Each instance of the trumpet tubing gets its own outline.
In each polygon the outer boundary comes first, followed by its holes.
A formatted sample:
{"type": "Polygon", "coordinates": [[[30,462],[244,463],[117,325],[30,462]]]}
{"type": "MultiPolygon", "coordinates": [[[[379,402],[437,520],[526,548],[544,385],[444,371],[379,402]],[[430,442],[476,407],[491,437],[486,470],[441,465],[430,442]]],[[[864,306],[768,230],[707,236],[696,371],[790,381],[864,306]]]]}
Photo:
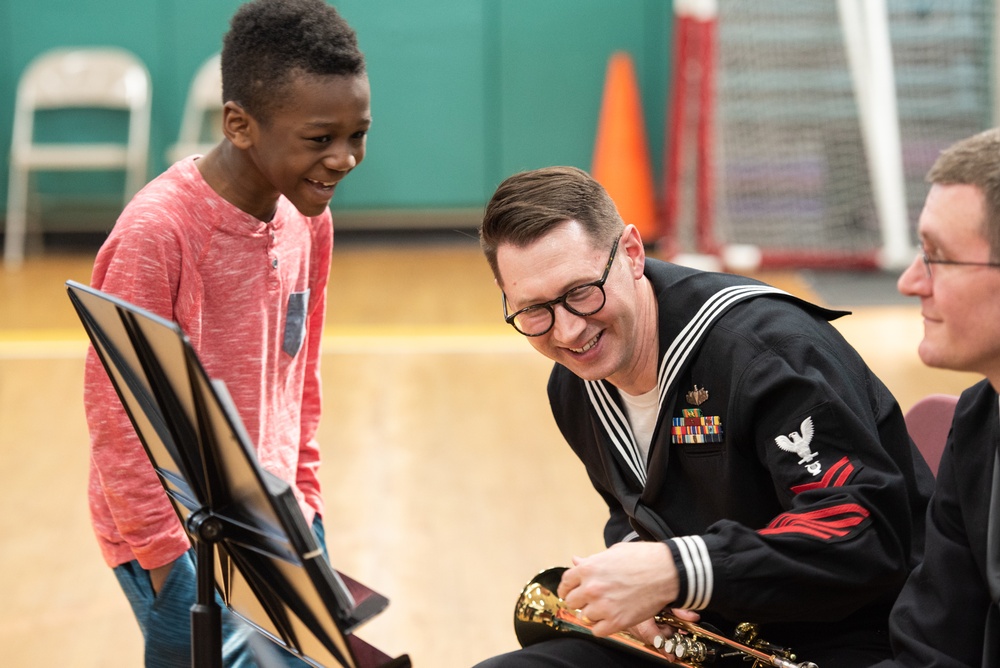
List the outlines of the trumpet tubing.
{"type": "Polygon", "coordinates": [[[593,624],[576,610],[569,608],[556,593],[564,568],[553,568],[541,572],[524,587],[515,606],[514,624],[516,636],[523,647],[562,634],[575,634],[618,647],[631,653],[661,660],[665,663],[683,668],[701,668],[723,657],[740,656],[746,660],[752,660],[754,668],[769,666],[776,668],[819,668],[813,662],[797,662],[795,655],[787,650],[775,647],[759,639],[755,624],[739,624],[734,640],[714,631],[667,614],[658,615],[655,621],[679,629],[670,638],[658,639],[658,646],[647,645],[639,638],[627,632],[620,632],[607,637],[599,638],[593,635],[593,624]]]}

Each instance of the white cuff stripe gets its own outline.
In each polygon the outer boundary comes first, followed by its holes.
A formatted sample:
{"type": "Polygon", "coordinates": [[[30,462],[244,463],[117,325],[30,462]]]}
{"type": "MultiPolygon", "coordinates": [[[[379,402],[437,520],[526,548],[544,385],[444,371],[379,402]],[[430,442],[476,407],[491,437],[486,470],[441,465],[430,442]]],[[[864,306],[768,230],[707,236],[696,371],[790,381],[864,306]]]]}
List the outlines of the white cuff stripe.
{"type": "Polygon", "coordinates": [[[690,581],[694,569],[691,560],[691,556],[688,551],[686,544],[680,539],[671,539],[677,548],[684,566],[684,570],[687,575],[685,583],[688,595],[687,599],[679,606],[684,609],[690,609],[691,605],[691,593],[694,587],[690,581]]]}
{"type": "Polygon", "coordinates": [[[672,539],[681,556],[687,577],[687,598],[680,607],[685,609],[696,610],[704,609],[710,603],[713,589],[714,575],[706,544],[700,536],[686,536],[672,539]]]}

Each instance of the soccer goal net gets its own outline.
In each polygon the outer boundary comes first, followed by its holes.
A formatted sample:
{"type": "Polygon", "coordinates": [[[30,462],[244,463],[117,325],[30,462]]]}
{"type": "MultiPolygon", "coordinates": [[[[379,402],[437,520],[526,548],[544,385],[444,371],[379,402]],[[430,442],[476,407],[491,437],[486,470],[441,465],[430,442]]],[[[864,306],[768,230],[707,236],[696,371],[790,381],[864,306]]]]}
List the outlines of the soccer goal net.
{"type": "MultiPolygon", "coordinates": [[[[693,183],[694,177],[675,180],[674,186],[714,191],[714,214],[674,224],[677,246],[697,244],[696,238],[713,237],[723,258],[726,248],[756,249],[762,266],[865,266],[893,268],[910,261],[915,245],[915,226],[928,187],[923,178],[939,151],[954,141],[991,126],[994,116],[993,82],[994,4],[991,0],[846,0],[821,2],[797,0],[717,0],[715,51],[706,63],[714,67],[713,102],[714,125],[711,136],[700,138],[715,145],[694,151],[712,163],[713,184],[693,183]]],[[[691,134],[691,128],[676,127],[673,132],[691,134]]]]}

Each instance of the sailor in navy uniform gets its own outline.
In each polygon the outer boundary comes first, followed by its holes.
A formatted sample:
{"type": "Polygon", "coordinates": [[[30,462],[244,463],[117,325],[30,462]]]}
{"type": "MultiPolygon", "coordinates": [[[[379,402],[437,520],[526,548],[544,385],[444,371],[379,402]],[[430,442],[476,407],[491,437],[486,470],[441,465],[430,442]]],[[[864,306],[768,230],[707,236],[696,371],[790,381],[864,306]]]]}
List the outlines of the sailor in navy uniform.
{"type": "MultiPolygon", "coordinates": [[[[742,620],[760,624],[762,637],[822,666],[863,666],[890,655],[886,619],[901,587],[921,556],[924,514],[934,478],[907,434],[901,410],[892,395],[829,321],[844,314],[820,308],[760,282],[739,276],[699,271],[647,258],[637,229],[622,222],[603,189],[579,169],[551,168],[516,175],[501,185],[487,209],[480,237],[503,294],[507,318],[538,351],[556,361],[547,388],[556,423],[610,509],[604,537],[609,550],[578,560],[563,575],[558,594],[594,624],[598,637],[629,629],[651,644],[663,632],[651,619],[662,607],[696,611],[704,621],[728,633],[742,620]]],[[[557,637],[485,662],[482,666],[625,666],[644,660],[591,641],[557,637]]]]}

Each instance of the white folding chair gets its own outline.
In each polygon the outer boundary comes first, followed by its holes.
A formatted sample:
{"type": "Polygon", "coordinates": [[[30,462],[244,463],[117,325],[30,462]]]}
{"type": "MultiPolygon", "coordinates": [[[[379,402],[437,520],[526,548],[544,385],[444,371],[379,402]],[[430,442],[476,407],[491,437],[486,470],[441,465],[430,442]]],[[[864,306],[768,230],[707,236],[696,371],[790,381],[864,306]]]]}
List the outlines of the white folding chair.
{"type": "Polygon", "coordinates": [[[193,154],[206,154],[222,137],[221,125],[222,97],[221,59],[219,54],[215,54],[201,65],[192,80],[187,97],[177,142],[168,149],[167,156],[171,163],[193,154]]]}
{"type": "Polygon", "coordinates": [[[121,169],[125,172],[125,203],[144,185],[147,173],[151,106],[151,82],[148,70],[136,56],[120,48],[106,47],[56,48],[35,58],[22,73],[17,88],[10,160],[4,255],[5,265],[16,267],[23,262],[30,178],[32,171],[100,170],[121,169]],[[36,111],[56,109],[116,109],[128,112],[128,129],[126,142],[77,143],[35,142],[34,129],[36,111]]]}

